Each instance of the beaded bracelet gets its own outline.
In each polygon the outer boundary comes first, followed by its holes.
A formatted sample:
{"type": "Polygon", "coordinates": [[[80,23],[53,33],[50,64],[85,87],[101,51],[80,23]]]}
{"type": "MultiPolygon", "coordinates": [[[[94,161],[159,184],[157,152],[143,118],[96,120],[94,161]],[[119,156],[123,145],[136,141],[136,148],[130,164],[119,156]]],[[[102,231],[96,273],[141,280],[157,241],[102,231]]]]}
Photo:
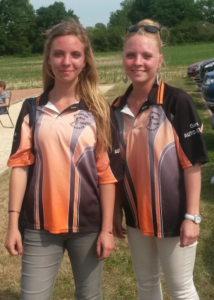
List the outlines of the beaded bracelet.
{"type": "Polygon", "coordinates": [[[8,210],[8,213],[15,212],[19,214],[20,214],[20,212],[12,210],[8,210]]]}

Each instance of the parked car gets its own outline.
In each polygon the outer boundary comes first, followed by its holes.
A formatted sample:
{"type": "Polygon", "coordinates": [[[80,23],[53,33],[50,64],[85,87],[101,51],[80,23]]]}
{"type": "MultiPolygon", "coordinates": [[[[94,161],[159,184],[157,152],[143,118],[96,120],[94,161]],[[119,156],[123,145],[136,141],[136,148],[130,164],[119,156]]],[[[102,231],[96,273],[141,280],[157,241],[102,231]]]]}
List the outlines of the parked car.
{"type": "Polygon", "coordinates": [[[202,81],[200,79],[200,70],[201,66],[204,61],[200,63],[196,66],[195,70],[196,72],[195,80],[198,82],[202,81]]]}
{"type": "Polygon", "coordinates": [[[207,103],[207,104],[213,111],[214,107],[214,71],[213,71],[205,74],[202,86],[202,94],[207,103]]]}
{"type": "Polygon", "coordinates": [[[196,75],[196,70],[197,66],[203,62],[204,61],[199,61],[201,62],[197,62],[193,64],[188,66],[187,69],[187,75],[190,77],[195,77],[196,75]]]}
{"type": "Polygon", "coordinates": [[[201,81],[203,81],[204,77],[204,75],[208,72],[214,71],[214,58],[212,58],[210,59],[205,61],[200,65],[200,69],[199,73],[201,81]]]}

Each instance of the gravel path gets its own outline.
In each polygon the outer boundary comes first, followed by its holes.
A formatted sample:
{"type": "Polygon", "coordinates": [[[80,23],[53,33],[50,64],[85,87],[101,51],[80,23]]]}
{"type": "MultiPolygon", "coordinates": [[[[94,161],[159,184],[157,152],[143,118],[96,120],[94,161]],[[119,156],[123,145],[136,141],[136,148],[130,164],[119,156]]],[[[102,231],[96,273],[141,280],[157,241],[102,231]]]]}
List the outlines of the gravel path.
{"type": "MultiPolygon", "coordinates": [[[[8,167],[7,166],[7,161],[9,157],[11,149],[12,141],[14,132],[14,128],[3,128],[0,123],[0,174],[4,172],[8,167]]],[[[27,90],[16,90],[12,91],[11,105],[9,111],[14,124],[15,124],[19,114],[23,101],[27,98],[33,96],[39,95],[42,91],[42,89],[31,89],[27,90]]],[[[8,116],[6,115],[0,115],[0,119],[5,126],[10,126],[10,122],[8,116]]],[[[114,86],[112,85],[103,85],[99,87],[102,93],[106,92],[114,86]]]]}

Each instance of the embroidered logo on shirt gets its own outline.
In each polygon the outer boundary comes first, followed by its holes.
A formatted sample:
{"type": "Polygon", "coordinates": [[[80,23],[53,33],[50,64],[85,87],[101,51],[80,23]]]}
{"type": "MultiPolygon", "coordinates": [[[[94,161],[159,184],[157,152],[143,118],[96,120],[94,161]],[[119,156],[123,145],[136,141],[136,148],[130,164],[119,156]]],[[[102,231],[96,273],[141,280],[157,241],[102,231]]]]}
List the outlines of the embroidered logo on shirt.
{"type": "Polygon", "coordinates": [[[86,121],[88,118],[89,117],[85,114],[81,112],[79,113],[74,115],[74,121],[69,124],[76,129],[82,129],[91,124],[91,123],[86,121]]]}
{"type": "Polygon", "coordinates": [[[160,114],[156,113],[157,112],[152,112],[149,117],[149,122],[147,126],[145,127],[150,131],[154,131],[158,129],[160,124],[159,121],[160,114]]]}

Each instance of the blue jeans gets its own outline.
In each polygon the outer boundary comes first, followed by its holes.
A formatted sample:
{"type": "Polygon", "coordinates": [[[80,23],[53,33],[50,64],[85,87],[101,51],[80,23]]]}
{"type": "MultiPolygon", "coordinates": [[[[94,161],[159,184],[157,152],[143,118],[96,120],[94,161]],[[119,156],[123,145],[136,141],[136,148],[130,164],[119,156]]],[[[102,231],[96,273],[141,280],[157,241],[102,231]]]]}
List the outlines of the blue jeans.
{"type": "Polygon", "coordinates": [[[75,295],[76,299],[81,300],[102,300],[102,292],[101,287],[103,263],[98,261],[96,253],[96,244],[98,233],[52,234],[43,230],[33,230],[25,229],[23,245],[24,251],[22,258],[21,294],[21,300],[50,300],[54,285],[63,255],[65,249],[68,251],[73,273],[76,288],[75,295]]]}

